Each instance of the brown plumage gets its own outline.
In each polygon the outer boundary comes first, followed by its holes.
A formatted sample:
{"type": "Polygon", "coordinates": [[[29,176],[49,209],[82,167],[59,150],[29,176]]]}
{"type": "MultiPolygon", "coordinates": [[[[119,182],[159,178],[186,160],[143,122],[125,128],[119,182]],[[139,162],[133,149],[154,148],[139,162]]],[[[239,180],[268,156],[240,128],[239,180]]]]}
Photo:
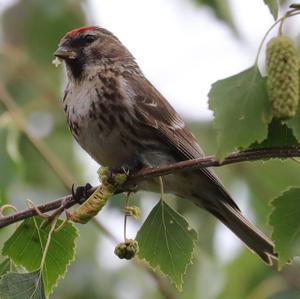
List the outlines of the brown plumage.
{"type": "MultiPolygon", "coordinates": [[[[73,30],[65,35],[62,39],[55,55],[64,60],[69,81],[65,93],[63,103],[68,122],[72,133],[78,142],[99,164],[113,168],[128,167],[132,171],[148,166],[161,166],[172,162],[203,157],[203,153],[195,138],[182,119],[168,102],[143,75],[131,54],[114,35],[105,29],[93,26],[73,30]]],[[[165,189],[183,198],[188,198],[197,205],[205,209],[220,220],[240,238],[249,248],[255,252],[268,264],[272,264],[272,260],[276,258],[271,241],[242,215],[240,210],[211,169],[202,169],[168,175],[164,179],[165,189]]],[[[152,179],[141,182],[138,187],[142,190],[158,191],[158,181],[152,179]]]]}

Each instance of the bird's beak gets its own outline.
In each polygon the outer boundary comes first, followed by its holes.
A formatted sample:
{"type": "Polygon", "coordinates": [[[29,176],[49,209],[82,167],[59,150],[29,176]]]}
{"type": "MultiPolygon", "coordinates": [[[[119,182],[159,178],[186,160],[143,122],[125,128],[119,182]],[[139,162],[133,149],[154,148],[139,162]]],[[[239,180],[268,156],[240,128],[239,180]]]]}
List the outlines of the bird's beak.
{"type": "Polygon", "coordinates": [[[54,52],[54,56],[58,57],[59,58],[64,60],[69,59],[76,59],[78,57],[78,53],[75,51],[67,48],[63,46],[59,46],[59,48],[54,52]]]}

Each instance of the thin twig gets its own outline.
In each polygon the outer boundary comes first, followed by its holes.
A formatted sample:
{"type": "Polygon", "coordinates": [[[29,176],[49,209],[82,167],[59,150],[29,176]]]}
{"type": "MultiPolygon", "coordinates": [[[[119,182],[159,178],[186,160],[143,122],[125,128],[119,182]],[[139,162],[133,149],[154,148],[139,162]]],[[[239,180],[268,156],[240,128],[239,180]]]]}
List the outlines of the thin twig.
{"type": "MultiPolygon", "coordinates": [[[[20,131],[24,134],[54,171],[58,177],[60,177],[66,188],[73,184],[75,180],[67,171],[57,157],[47,146],[42,140],[33,136],[27,128],[25,119],[20,108],[17,105],[13,99],[8,93],[2,83],[0,81],[0,100],[6,108],[10,116],[16,123],[20,131]]],[[[66,209],[71,207],[77,203],[72,197],[71,194],[48,203],[31,208],[24,211],[18,212],[6,217],[0,216],[0,228],[19,221],[36,215],[39,213],[44,213],[50,211],[54,211],[49,217],[48,221],[54,221],[55,217],[57,217],[66,209]]],[[[175,299],[176,297],[175,292],[167,282],[152,270],[144,264],[135,259],[134,263],[148,272],[154,277],[162,294],[169,299],[175,299]]],[[[96,217],[92,219],[94,224],[109,238],[117,244],[118,240],[96,217]]],[[[88,197],[95,191],[97,187],[87,190],[87,195],[88,197]]]]}
{"type": "MultiPolygon", "coordinates": [[[[131,186],[139,181],[153,177],[156,177],[165,175],[179,171],[205,168],[210,167],[215,167],[247,161],[251,161],[274,158],[281,158],[300,157],[300,148],[294,147],[289,148],[280,148],[258,149],[232,153],[224,161],[220,162],[214,157],[210,156],[198,159],[184,161],[175,163],[157,168],[145,168],[130,176],[122,190],[118,190],[116,193],[127,191],[126,186],[131,186]]],[[[59,209],[67,209],[75,205],[76,201],[72,198],[71,194],[66,196],[36,207],[42,212],[42,213],[59,209]]],[[[0,219],[0,228],[1,228],[24,219],[37,215],[36,210],[34,209],[29,209],[1,218],[0,219]]],[[[95,187],[87,191],[89,197],[94,192],[97,187],[95,187]]]]}
{"type": "MultiPolygon", "coordinates": [[[[131,260],[134,264],[134,265],[143,270],[147,272],[155,281],[156,282],[160,292],[164,297],[166,299],[176,299],[177,295],[175,289],[171,285],[167,279],[158,273],[153,270],[143,261],[137,258],[135,258],[131,260]]],[[[97,218],[98,217],[93,217],[94,222],[100,231],[102,231],[105,235],[107,237],[115,244],[119,243],[119,242],[118,238],[105,227],[97,218]]]]}
{"type": "Polygon", "coordinates": [[[145,178],[149,178],[153,177],[166,175],[172,173],[176,171],[182,171],[188,169],[190,170],[198,168],[217,167],[235,163],[260,160],[274,158],[283,158],[300,157],[300,147],[286,147],[284,148],[269,148],[255,149],[237,152],[235,152],[229,155],[221,162],[213,156],[207,156],[202,158],[178,162],[156,168],[145,168],[134,174],[130,178],[130,182],[136,180],[140,180],[145,178]]]}

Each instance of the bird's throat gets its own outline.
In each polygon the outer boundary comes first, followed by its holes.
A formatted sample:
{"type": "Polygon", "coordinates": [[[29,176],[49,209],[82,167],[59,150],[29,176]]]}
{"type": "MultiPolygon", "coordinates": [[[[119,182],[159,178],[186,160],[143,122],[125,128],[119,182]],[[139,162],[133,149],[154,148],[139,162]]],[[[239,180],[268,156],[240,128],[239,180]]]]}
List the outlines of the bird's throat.
{"type": "Polygon", "coordinates": [[[65,61],[69,77],[73,80],[76,81],[80,81],[84,76],[84,72],[85,64],[83,60],[81,59],[70,59],[65,61]]]}

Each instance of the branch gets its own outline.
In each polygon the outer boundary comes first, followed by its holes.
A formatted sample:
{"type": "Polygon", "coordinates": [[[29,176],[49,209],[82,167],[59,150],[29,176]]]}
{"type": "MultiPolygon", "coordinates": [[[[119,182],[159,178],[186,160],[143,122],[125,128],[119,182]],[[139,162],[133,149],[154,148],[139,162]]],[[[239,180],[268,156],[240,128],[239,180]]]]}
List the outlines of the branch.
{"type": "MultiPolygon", "coordinates": [[[[229,155],[221,162],[217,160],[214,156],[209,156],[197,159],[183,161],[155,168],[145,168],[129,176],[129,177],[123,189],[116,192],[119,193],[126,191],[126,186],[129,186],[147,178],[162,176],[179,171],[205,168],[210,167],[217,167],[235,163],[265,159],[276,158],[281,158],[300,157],[300,148],[296,147],[291,147],[289,148],[280,148],[258,149],[249,150],[233,153],[229,155]]],[[[60,210],[67,209],[73,206],[77,203],[70,194],[66,196],[36,207],[43,213],[60,209],[60,210]]],[[[4,217],[0,218],[0,228],[4,227],[24,219],[37,215],[36,209],[32,208],[4,217]]],[[[97,187],[94,187],[88,191],[88,197],[94,192],[97,187]]]]}
{"type": "Polygon", "coordinates": [[[288,148],[270,148],[254,149],[237,152],[235,152],[229,155],[221,162],[213,156],[209,156],[197,159],[188,160],[174,163],[156,168],[145,168],[130,177],[130,181],[133,180],[140,180],[153,177],[166,175],[177,171],[181,171],[187,169],[191,170],[198,168],[198,169],[210,167],[217,167],[235,163],[250,161],[263,160],[273,158],[283,158],[300,157],[300,147],[290,147],[288,148]]]}

